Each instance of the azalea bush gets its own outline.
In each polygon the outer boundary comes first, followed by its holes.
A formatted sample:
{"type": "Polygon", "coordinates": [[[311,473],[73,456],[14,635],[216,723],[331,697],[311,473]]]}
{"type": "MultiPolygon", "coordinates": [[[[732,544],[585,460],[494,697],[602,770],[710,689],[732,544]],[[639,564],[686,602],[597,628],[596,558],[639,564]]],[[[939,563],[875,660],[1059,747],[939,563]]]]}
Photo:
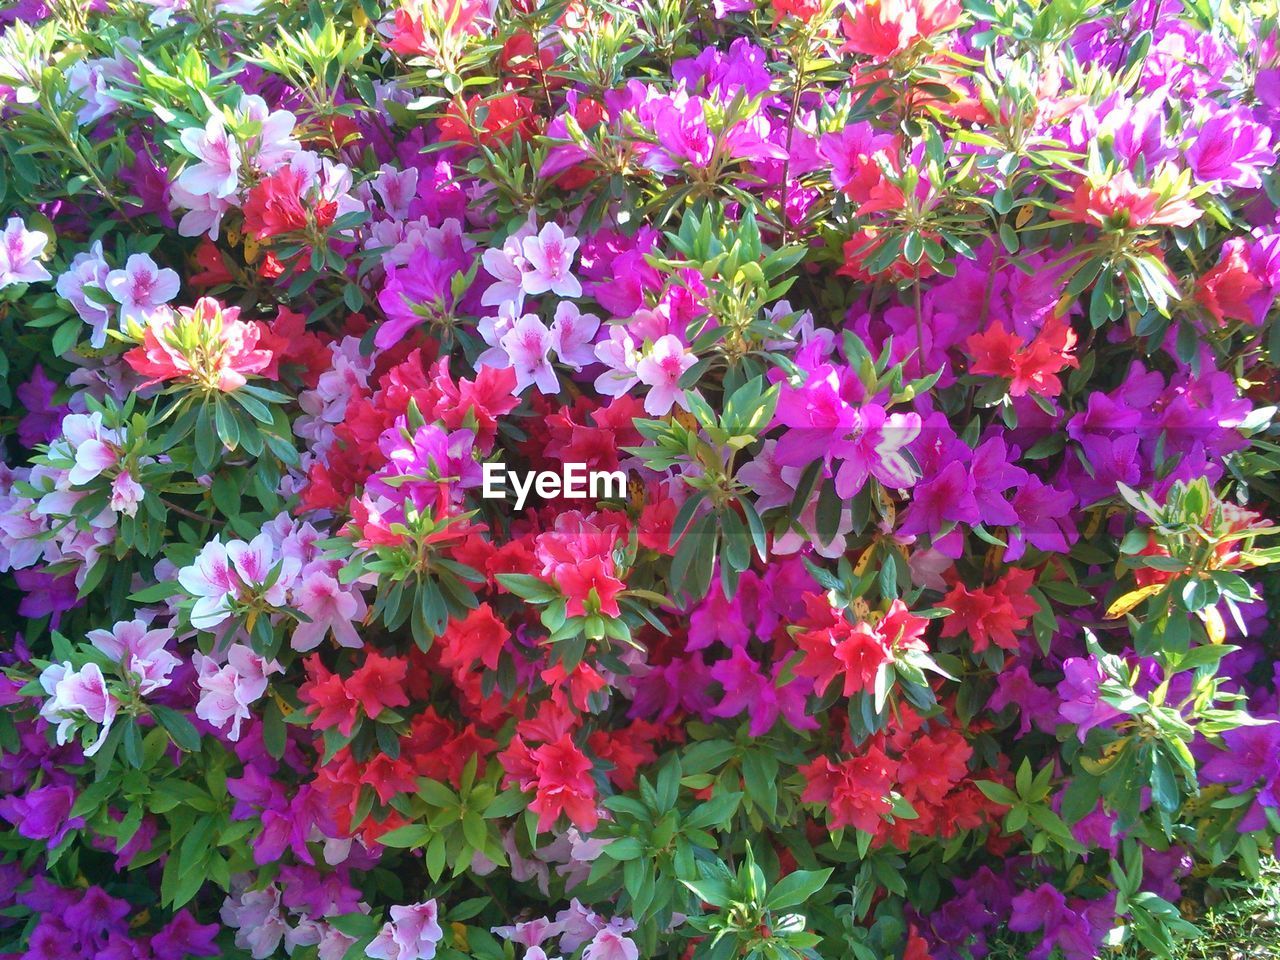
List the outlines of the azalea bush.
{"type": "Polygon", "coordinates": [[[1270,3],[1155,0],[622,0],[330,0],[21,0],[0,12],[0,572],[0,956],[30,960],[180,960],[205,957],[316,960],[797,960],[1084,960],[1110,953],[1167,957],[1196,932],[1210,882],[1250,883],[1280,836],[1276,539],[1280,258],[1280,32],[1270,3]]]}

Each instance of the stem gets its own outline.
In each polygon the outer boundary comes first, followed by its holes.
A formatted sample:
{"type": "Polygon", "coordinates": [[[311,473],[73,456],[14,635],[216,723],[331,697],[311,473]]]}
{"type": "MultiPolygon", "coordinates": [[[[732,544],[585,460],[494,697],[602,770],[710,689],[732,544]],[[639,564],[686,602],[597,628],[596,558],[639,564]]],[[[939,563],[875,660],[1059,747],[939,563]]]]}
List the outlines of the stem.
{"type": "Polygon", "coordinates": [[[787,241],[788,225],[787,210],[789,170],[796,116],[803,90],[806,72],[807,54],[810,37],[807,29],[803,35],[803,40],[797,60],[797,78],[788,113],[785,146],[786,157],[784,159],[782,174],[779,218],[781,246],[785,246],[787,241]]]}

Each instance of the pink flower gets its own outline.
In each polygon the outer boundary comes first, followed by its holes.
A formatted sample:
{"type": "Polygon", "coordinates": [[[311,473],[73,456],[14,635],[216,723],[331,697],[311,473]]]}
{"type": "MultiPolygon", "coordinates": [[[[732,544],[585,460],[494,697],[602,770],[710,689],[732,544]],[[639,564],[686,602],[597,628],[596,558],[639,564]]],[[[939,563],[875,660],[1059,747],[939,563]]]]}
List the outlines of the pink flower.
{"type": "Polygon", "coordinates": [[[510,366],[514,368],[517,379],[515,393],[521,393],[531,385],[536,385],[540,393],[553,395],[559,392],[559,382],[556,374],[550,363],[549,354],[553,344],[553,334],[535,314],[525,314],[515,321],[511,329],[502,336],[499,345],[506,353],[510,366]]]}
{"type": "Polygon", "coordinates": [[[201,692],[195,715],[221,729],[231,722],[227,737],[233,741],[239,740],[242,721],[252,718],[250,706],[266,692],[268,676],[283,669],[277,661],[268,661],[243,644],[233,644],[227,651],[228,662],[220,668],[212,658],[197,653],[193,656],[198,672],[197,682],[201,692]]]}
{"type": "Polygon", "coordinates": [[[88,663],[78,671],[73,670],[71,662],[46,666],[40,677],[40,683],[49,698],[39,712],[49,722],[57,724],[56,737],[59,745],[68,742],[71,728],[83,718],[100,725],[100,731],[94,743],[84,750],[85,756],[92,756],[102,747],[120,703],[108,690],[101,670],[96,663],[88,663]]]}
{"type": "Polygon", "coordinates": [[[234,138],[226,131],[222,114],[214,113],[203,128],[189,128],[181,132],[181,143],[199,162],[184,170],[176,180],[177,185],[193,194],[224,198],[234,193],[238,184],[238,170],[241,158],[241,151],[234,138]]]}
{"type": "Polygon", "coordinates": [[[674,403],[687,411],[688,405],[679,382],[685,371],[694,365],[696,359],[676,336],[668,333],[657,340],[636,366],[635,372],[639,380],[650,387],[644,403],[645,410],[651,416],[662,416],[669,412],[674,403]]]}
{"type": "Polygon", "coordinates": [[[600,325],[600,318],[594,315],[581,313],[577,305],[569,301],[562,301],[557,306],[551,329],[553,347],[559,360],[576,371],[596,361],[593,342],[600,325]]]}
{"type": "Polygon", "coordinates": [[[138,506],[145,494],[145,489],[132,476],[128,470],[123,470],[112,480],[111,493],[108,505],[111,510],[131,517],[136,515],[138,506]]]}
{"type": "Polygon", "coordinates": [[[106,279],[106,291],[121,305],[119,319],[122,325],[129,321],[145,324],[159,307],[171,300],[178,293],[180,284],[178,274],[172,269],[160,268],[148,254],[134,254],[129,257],[124,269],[111,270],[106,279]]]}
{"type": "Polygon", "coordinates": [[[641,357],[635,340],[622,326],[610,326],[608,338],[594,345],[594,353],[597,360],[610,368],[596,378],[594,385],[595,390],[603,395],[616,397],[626,393],[638,382],[635,371],[641,357]]]}
{"type": "Polygon", "coordinates": [[[582,953],[582,960],[639,960],[638,948],[632,940],[622,935],[614,926],[610,925],[597,933],[582,953]]]}
{"type": "Polygon", "coordinates": [[[234,206],[229,199],[216,197],[210,194],[196,194],[182,187],[178,181],[171,186],[170,195],[174,209],[187,209],[178,226],[178,233],[185,237],[193,237],[205,234],[211,240],[218,240],[221,218],[234,206]]]}
{"type": "Polygon", "coordinates": [[[150,629],[146,621],[135,619],[128,621],[119,621],[109,630],[93,630],[86,634],[88,640],[109,657],[118,662],[138,680],[138,692],[144,695],[170,685],[170,672],[182,662],[164,648],[174,635],[173,629],[150,629]]]}
{"type": "Polygon", "coordinates": [[[76,254],[66,271],[59,276],[55,288],[59,296],[71,303],[77,313],[91,328],[90,344],[96,349],[105,346],[107,324],[111,317],[114,309],[91,300],[85,294],[85,287],[93,287],[105,292],[107,278],[110,273],[110,267],[103,255],[102,241],[95,241],[89,251],[76,254]]]}
{"type": "Polygon", "coordinates": [[[177,578],[182,587],[197,599],[191,611],[191,625],[197,629],[208,630],[225,620],[230,614],[230,599],[238,587],[232,572],[226,548],[221,542],[214,540],[204,546],[191,565],[178,571],[177,578]]]}
{"type": "Polygon", "coordinates": [[[392,906],[389,911],[391,920],[385,924],[378,936],[366,949],[366,956],[375,960],[431,960],[435,957],[437,945],[443,937],[443,931],[439,925],[437,905],[435,899],[408,906],[392,906]]]}
{"type": "Polygon", "coordinates": [[[16,284],[50,280],[52,275],[37,260],[48,243],[48,237],[42,232],[27,230],[23,221],[17,217],[10,217],[0,237],[0,289],[16,284]]]}
{"type": "Polygon", "coordinates": [[[306,575],[293,596],[293,604],[310,618],[310,622],[299,623],[289,642],[296,651],[308,651],[319,645],[327,633],[332,631],[335,641],[342,647],[357,648],[363,646],[353,622],[362,618],[366,610],[364,600],[357,591],[343,589],[336,579],[323,572],[316,571],[306,575]]]}
{"type": "Polygon", "coordinates": [[[206,388],[230,392],[247,384],[247,374],[255,374],[267,369],[273,361],[272,351],[256,347],[262,334],[258,325],[238,320],[239,308],[224,307],[214,298],[203,297],[192,308],[180,307],[175,315],[168,311],[154,314],[145,327],[142,344],[126,352],[125,360],[135,371],[149,378],[148,384],[177,379],[192,381],[206,388]]]}
{"type": "Polygon", "coordinates": [[[527,264],[521,252],[521,242],[530,231],[523,229],[505,239],[501,248],[491,248],[484,251],[482,261],[484,269],[495,280],[485,290],[480,299],[483,306],[500,306],[507,303],[514,303],[516,311],[523,307],[525,292],[523,281],[527,264]]]}
{"type": "Polygon", "coordinates": [[[542,294],[549,291],[561,297],[578,297],[582,295],[582,288],[577,278],[570,273],[574,253],[578,249],[579,241],[572,237],[566,238],[560,227],[554,223],[546,223],[536,237],[527,237],[522,241],[521,248],[529,269],[522,275],[521,282],[524,292],[532,296],[542,294]]]}
{"type": "Polygon", "coordinates": [[[68,482],[75,486],[85,485],[116,464],[119,457],[114,445],[120,441],[116,432],[103,427],[101,413],[95,411],[91,414],[71,414],[64,418],[62,428],[64,437],[74,452],[75,464],[68,473],[68,482]]]}

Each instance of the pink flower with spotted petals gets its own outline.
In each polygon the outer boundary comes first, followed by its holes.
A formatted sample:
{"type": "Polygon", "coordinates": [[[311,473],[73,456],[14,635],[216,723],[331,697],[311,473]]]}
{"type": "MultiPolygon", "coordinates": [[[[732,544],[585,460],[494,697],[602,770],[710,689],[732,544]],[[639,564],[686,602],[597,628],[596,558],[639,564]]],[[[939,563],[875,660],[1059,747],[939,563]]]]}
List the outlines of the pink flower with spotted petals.
{"type": "Polygon", "coordinates": [[[517,319],[509,331],[502,336],[499,345],[509,359],[509,365],[515,369],[517,380],[515,393],[521,393],[531,385],[536,385],[541,394],[556,394],[559,389],[558,377],[551,365],[549,356],[553,343],[553,334],[538,317],[532,314],[526,314],[517,319]]]}

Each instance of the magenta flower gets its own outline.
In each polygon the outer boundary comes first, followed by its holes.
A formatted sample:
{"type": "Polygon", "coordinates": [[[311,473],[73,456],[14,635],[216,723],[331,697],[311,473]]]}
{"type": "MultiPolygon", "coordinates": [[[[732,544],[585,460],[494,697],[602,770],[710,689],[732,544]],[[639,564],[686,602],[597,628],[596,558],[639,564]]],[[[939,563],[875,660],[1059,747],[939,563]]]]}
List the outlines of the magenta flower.
{"type": "Polygon", "coordinates": [[[1096,657],[1092,656],[1084,658],[1069,658],[1063,663],[1064,679],[1058,684],[1057,692],[1062,702],[1057,710],[1061,720],[1077,726],[1076,734],[1080,741],[1084,741],[1089,730],[1097,726],[1105,725],[1123,714],[1101,699],[1099,691],[1100,685],[1106,678],[1096,657]]]}
{"type": "Polygon", "coordinates": [[[17,217],[10,217],[0,237],[0,289],[19,283],[29,283],[49,280],[52,276],[37,259],[44,250],[49,239],[43,232],[27,230],[22,220],[17,217]]]}
{"type": "Polygon", "coordinates": [[[1263,172],[1277,162],[1276,150],[1270,145],[1271,133],[1266,127],[1247,118],[1242,110],[1222,110],[1211,113],[1195,134],[1185,156],[1197,180],[1211,185],[1210,192],[1225,193],[1228,186],[1250,189],[1261,188],[1263,172]]]}

